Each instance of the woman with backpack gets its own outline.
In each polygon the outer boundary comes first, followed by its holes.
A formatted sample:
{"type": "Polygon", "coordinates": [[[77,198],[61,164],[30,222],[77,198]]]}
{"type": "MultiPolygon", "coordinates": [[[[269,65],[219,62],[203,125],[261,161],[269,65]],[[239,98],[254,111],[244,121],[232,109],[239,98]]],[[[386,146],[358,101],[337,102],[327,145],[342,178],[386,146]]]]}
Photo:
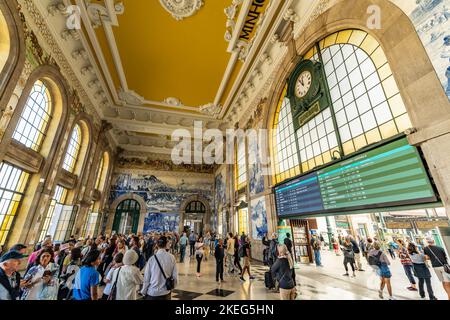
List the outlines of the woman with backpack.
{"type": "Polygon", "coordinates": [[[73,248],[70,253],[70,261],[63,271],[60,277],[61,282],[60,283],[60,288],[58,294],[58,300],[70,300],[71,296],[72,296],[73,284],[76,275],[80,269],[81,259],[81,248],[73,248]]]}
{"type": "Polygon", "coordinates": [[[342,245],[341,249],[344,254],[344,259],[343,263],[345,268],[346,274],[345,272],[344,276],[349,276],[348,269],[348,265],[349,263],[351,267],[353,272],[353,276],[351,277],[356,277],[355,269],[355,256],[354,249],[349,237],[347,237],[342,245]]]}
{"type": "Polygon", "coordinates": [[[297,295],[295,281],[293,277],[294,264],[291,256],[285,244],[279,244],[278,247],[278,258],[271,268],[272,277],[277,280],[279,284],[280,296],[280,300],[295,300],[297,295]]]}
{"type": "Polygon", "coordinates": [[[428,295],[430,300],[437,300],[434,294],[431,283],[431,274],[426,264],[426,257],[424,253],[420,253],[416,245],[412,243],[409,243],[408,248],[408,252],[411,258],[413,264],[414,272],[415,276],[419,279],[419,293],[422,299],[425,299],[424,283],[426,283],[428,295]]]}
{"type": "Polygon", "coordinates": [[[390,262],[387,256],[381,249],[381,245],[379,242],[375,242],[372,249],[369,251],[368,256],[369,265],[375,268],[377,274],[380,278],[380,284],[379,295],[380,299],[383,299],[383,292],[386,286],[389,294],[389,300],[395,300],[392,293],[392,288],[390,280],[391,276],[392,276],[389,268],[390,262]]]}

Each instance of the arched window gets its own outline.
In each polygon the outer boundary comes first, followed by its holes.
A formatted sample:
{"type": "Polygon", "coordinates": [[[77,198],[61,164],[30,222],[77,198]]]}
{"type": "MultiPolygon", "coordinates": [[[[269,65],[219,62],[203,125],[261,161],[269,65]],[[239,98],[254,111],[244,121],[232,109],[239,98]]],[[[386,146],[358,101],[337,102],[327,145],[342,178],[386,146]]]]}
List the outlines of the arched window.
{"type": "Polygon", "coordinates": [[[386,57],[380,44],[369,34],[360,30],[344,30],[328,36],[320,41],[307,52],[303,58],[322,62],[331,99],[332,105],[319,113],[298,129],[296,137],[293,129],[290,103],[286,96],[286,89],[283,93],[277,108],[274,124],[272,141],[275,166],[274,182],[280,182],[288,178],[311,170],[341,156],[350,154],[368,145],[393,136],[405,130],[411,126],[405,107],[386,57]]]}
{"type": "Polygon", "coordinates": [[[235,169],[236,167],[235,176],[235,180],[236,190],[240,190],[244,188],[246,186],[247,180],[246,156],[246,154],[245,149],[246,151],[245,142],[245,138],[242,136],[238,138],[235,158],[236,160],[235,169]]]}
{"type": "Polygon", "coordinates": [[[29,174],[7,163],[1,161],[0,166],[0,245],[4,245],[5,243],[12,224],[18,210],[19,205],[23,197],[26,186],[29,176],[29,174]]]}
{"type": "Polygon", "coordinates": [[[95,187],[95,189],[99,190],[101,180],[104,168],[104,155],[101,159],[97,176],[95,187]]]}
{"type": "Polygon", "coordinates": [[[32,149],[38,151],[42,144],[51,115],[51,98],[50,93],[46,85],[41,80],[37,80],[34,84],[21,115],[20,119],[13,134],[13,138],[19,142],[32,149]]]}
{"type": "Polygon", "coordinates": [[[40,236],[39,241],[42,241],[46,235],[50,235],[54,237],[59,220],[67,195],[68,191],[64,188],[58,185],[57,184],[55,191],[45,218],[44,224],[40,236]]]}
{"type": "Polygon", "coordinates": [[[71,135],[68,148],[66,154],[63,165],[63,169],[67,170],[67,171],[72,173],[74,172],[77,161],[80,151],[81,144],[82,138],[82,134],[80,126],[77,124],[74,128],[71,135]]]}
{"type": "Polygon", "coordinates": [[[0,9],[0,72],[2,71],[5,66],[10,54],[11,41],[9,32],[7,22],[3,14],[0,9]]]}
{"type": "Polygon", "coordinates": [[[84,228],[83,237],[87,238],[88,236],[92,238],[96,236],[97,235],[100,224],[100,215],[98,212],[94,212],[95,203],[92,203],[91,207],[90,207],[84,228]]]}

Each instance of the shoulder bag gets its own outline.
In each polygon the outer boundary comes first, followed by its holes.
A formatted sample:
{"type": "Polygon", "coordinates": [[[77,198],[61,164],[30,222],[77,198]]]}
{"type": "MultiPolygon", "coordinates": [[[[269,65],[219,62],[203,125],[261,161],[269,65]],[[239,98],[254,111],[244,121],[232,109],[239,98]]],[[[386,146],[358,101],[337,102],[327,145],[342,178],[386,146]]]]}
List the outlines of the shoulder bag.
{"type": "Polygon", "coordinates": [[[448,264],[444,264],[436,255],[432,249],[433,248],[429,247],[428,248],[439,263],[443,266],[444,270],[447,274],[450,274],[450,266],[448,264]]]}
{"type": "Polygon", "coordinates": [[[173,277],[168,277],[166,276],[164,271],[155,253],[155,256],[154,256],[157,263],[164,278],[166,282],[165,285],[166,285],[166,289],[170,291],[174,289],[175,287],[175,281],[173,277]]]}
{"type": "Polygon", "coordinates": [[[111,291],[109,295],[107,300],[116,300],[117,292],[117,283],[119,278],[120,272],[120,271],[122,267],[121,266],[118,270],[118,273],[113,285],[111,289],[111,291]]]}

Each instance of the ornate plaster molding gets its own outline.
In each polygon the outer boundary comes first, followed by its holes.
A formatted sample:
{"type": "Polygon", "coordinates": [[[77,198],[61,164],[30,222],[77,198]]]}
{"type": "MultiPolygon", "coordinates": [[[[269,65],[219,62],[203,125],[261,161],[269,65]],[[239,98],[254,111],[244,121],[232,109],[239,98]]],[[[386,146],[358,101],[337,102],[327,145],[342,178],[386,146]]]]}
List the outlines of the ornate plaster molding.
{"type": "Polygon", "coordinates": [[[199,11],[204,4],[204,0],[159,0],[164,9],[170,13],[174,19],[178,21],[182,20],[193,15],[198,11],[199,11]]]}
{"type": "Polygon", "coordinates": [[[100,4],[96,3],[88,3],[87,8],[88,14],[94,28],[101,26],[104,21],[108,21],[113,25],[117,25],[117,15],[123,14],[125,10],[124,6],[122,2],[113,5],[113,9],[110,9],[100,4]]]}
{"type": "Polygon", "coordinates": [[[209,115],[217,119],[219,118],[219,115],[221,111],[221,105],[217,105],[213,103],[209,103],[205,105],[199,107],[199,111],[204,114],[209,115]]]}
{"type": "Polygon", "coordinates": [[[183,106],[183,104],[180,100],[180,99],[173,97],[170,97],[166,98],[163,102],[169,105],[174,106],[183,106]]]}
{"type": "Polygon", "coordinates": [[[47,25],[46,21],[32,0],[20,0],[22,12],[26,12],[28,17],[35,26],[35,32],[41,36],[45,44],[49,49],[52,59],[54,59],[61,71],[63,75],[78,93],[81,101],[82,101],[89,114],[93,116],[93,120],[96,125],[100,124],[100,118],[91,101],[88,95],[81,84],[58,44],[47,25]]]}
{"type": "Polygon", "coordinates": [[[135,92],[131,90],[124,90],[121,88],[119,92],[119,98],[125,102],[127,104],[137,106],[141,106],[144,104],[145,100],[142,96],[139,95],[135,92]]]}
{"type": "Polygon", "coordinates": [[[233,36],[234,31],[236,24],[235,20],[238,9],[241,4],[242,4],[243,0],[233,0],[231,5],[224,10],[226,17],[227,15],[226,30],[225,35],[224,37],[227,42],[230,42],[233,36]]]}

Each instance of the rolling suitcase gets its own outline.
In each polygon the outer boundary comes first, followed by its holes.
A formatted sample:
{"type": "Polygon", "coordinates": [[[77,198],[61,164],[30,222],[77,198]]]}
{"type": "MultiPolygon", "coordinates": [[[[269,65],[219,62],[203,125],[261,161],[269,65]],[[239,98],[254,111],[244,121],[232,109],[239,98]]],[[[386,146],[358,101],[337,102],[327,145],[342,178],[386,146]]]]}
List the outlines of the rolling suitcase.
{"type": "Polygon", "coordinates": [[[266,271],[268,272],[265,272],[264,277],[265,286],[267,289],[271,289],[275,288],[275,283],[273,279],[272,274],[270,271],[266,271]]]}

